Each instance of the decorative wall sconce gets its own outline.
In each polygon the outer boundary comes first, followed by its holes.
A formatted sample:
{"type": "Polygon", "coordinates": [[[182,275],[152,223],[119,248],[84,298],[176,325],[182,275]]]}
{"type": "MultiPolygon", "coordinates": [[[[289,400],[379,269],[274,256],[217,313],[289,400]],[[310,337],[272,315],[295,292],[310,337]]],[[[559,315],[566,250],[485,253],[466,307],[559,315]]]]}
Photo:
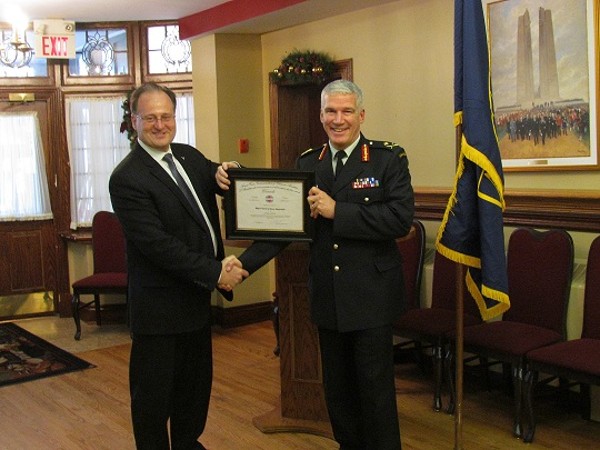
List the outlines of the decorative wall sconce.
{"type": "Polygon", "coordinates": [[[22,37],[21,39],[19,31],[16,26],[13,27],[12,36],[4,40],[0,45],[0,63],[12,68],[20,68],[29,65],[33,55],[33,49],[29,44],[26,39],[25,31],[22,32],[22,37]]]}

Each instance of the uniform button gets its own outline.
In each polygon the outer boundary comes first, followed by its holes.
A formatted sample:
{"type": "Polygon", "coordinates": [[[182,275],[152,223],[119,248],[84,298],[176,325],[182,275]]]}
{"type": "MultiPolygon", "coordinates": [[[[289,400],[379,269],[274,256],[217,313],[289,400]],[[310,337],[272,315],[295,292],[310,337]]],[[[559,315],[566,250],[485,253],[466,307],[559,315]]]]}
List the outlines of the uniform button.
{"type": "Polygon", "coordinates": [[[334,271],[337,272],[340,270],[340,267],[336,265],[335,267],[334,265],[334,271]]]}
{"type": "Polygon", "coordinates": [[[334,250],[336,250],[340,247],[339,246],[338,244],[334,244],[333,247],[334,250]]]}
{"type": "Polygon", "coordinates": [[[370,200],[370,198],[369,197],[365,197],[364,200],[365,202],[369,202],[370,200]]]}

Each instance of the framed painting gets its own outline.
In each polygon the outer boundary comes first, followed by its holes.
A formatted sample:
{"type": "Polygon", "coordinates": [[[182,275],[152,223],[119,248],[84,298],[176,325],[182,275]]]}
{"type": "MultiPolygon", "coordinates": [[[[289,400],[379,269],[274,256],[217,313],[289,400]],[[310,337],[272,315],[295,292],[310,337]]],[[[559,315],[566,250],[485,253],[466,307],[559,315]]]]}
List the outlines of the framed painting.
{"type": "Polygon", "coordinates": [[[495,118],[503,167],[505,171],[577,170],[599,170],[598,157],[598,0],[483,0],[490,39],[491,79],[495,118]]]}

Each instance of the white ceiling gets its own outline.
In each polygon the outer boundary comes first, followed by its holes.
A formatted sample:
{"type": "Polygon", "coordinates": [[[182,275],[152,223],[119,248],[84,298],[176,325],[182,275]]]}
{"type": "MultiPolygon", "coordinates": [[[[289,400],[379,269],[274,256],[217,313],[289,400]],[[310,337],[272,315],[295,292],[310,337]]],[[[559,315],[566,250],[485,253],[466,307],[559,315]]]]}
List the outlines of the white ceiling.
{"type": "MultiPolygon", "coordinates": [[[[231,0],[0,0],[0,22],[12,22],[17,14],[24,15],[28,22],[45,19],[62,19],[80,22],[98,22],[179,19],[206,10],[231,0]]],[[[263,33],[339,14],[390,2],[395,0],[308,0],[298,4],[264,16],[228,26],[216,31],[243,33],[263,33]]]]}
{"type": "Polygon", "coordinates": [[[10,21],[11,16],[20,11],[31,21],[41,19],[58,19],[73,20],[78,22],[150,20],[163,20],[178,19],[229,1],[227,0],[1,0],[0,17],[3,21],[10,21]]]}

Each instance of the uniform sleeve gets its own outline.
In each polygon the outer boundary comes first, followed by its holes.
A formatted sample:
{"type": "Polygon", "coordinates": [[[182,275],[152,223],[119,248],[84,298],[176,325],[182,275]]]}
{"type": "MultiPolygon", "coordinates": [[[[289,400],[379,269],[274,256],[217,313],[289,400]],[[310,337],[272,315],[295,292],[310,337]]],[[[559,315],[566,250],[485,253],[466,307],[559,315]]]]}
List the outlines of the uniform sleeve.
{"type": "Polygon", "coordinates": [[[289,242],[278,242],[256,241],[237,258],[242,262],[243,268],[251,274],[253,273],[279,254],[284,249],[291,243],[289,242]]]}

